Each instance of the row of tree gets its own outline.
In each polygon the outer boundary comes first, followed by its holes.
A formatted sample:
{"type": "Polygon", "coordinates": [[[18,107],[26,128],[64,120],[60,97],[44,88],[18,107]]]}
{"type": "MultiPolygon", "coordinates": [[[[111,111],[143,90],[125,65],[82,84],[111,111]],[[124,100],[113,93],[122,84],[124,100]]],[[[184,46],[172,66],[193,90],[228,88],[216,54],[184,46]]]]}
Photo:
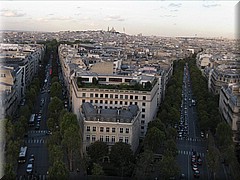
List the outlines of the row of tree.
{"type": "Polygon", "coordinates": [[[49,171],[49,175],[50,179],[69,179],[69,172],[74,170],[79,166],[76,160],[80,159],[81,155],[81,139],[80,128],[77,119],[76,115],[72,113],[67,111],[64,107],[62,95],[62,87],[59,81],[58,75],[57,50],[58,42],[54,40],[52,41],[46,42],[47,50],[51,51],[52,61],[52,75],[53,77],[51,81],[52,83],[50,88],[50,92],[51,100],[48,106],[48,116],[47,123],[48,129],[53,133],[48,139],[48,147],[50,164],[49,171]]]}
{"type": "Polygon", "coordinates": [[[39,79],[36,77],[32,80],[31,85],[27,87],[25,99],[26,99],[26,103],[22,106],[21,106],[19,111],[20,117],[18,118],[11,116],[9,116],[1,122],[3,126],[0,126],[5,128],[5,147],[6,157],[5,155],[4,178],[7,179],[13,179],[16,175],[16,171],[18,155],[20,148],[24,143],[23,138],[25,133],[26,134],[28,130],[28,118],[29,120],[31,114],[34,113],[33,105],[34,105],[37,99],[36,97],[38,92],[39,92],[40,87],[40,83],[39,79]]]}
{"type": "Polygon", "coordinates": [[[240,167],[237,161],[235,154],[235,148],[232,137],[233,137],[232,131],[230,126],[226,122],[222,121],[220,116],[218,107],[219,101],[219,95],[214,95],[208,91],[208,83],[206,79],[202,74],[202,73],[196,66],[196,60],[193,58],[189,58],[189,64],[193,93],[197,102],[197,108],[198,120],[200,127],[203,131],[207,132],[208,136],[208,152],[206,157],[208,165],[211,172],[212,176],[211,178],[216,179],[216,172],[219,170],[221,162],[226,164],[230,164],[235,170],[234,176],[239,178],[239,171],[240,167]]]}
{"type": "Polygon", "coordinates": [[[152,176],[153,172],[155,171],[158,177],[165,179],[178,176],[179,172],[179,168],[177,164],[175,159],[177,155],[177,149],[176,142],[177,132],[173,125],[178,123],[180,118],[180,114],[179,110],[181,103],[182,96],[183,68],[186,61],[182,60],[174,62],[173,70],[173,74],[167,86],[165,98],[161,106],[157,116],[157,119],[149,123],[146,135],[144,139],[143,146],[143,152],[139,154],[137,162],[135,174],[138,179],[145,179],[152,176]]]}

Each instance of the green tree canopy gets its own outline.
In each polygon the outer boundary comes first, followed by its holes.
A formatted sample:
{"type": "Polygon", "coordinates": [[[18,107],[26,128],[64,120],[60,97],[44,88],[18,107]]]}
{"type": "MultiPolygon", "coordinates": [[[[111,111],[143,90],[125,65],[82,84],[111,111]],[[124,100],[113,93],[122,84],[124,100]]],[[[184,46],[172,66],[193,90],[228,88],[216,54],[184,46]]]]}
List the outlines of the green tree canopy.
{"type": "Polygon", "coordinates": [[[51,97],[55,97],[55,96],[59,98],[63,97],[62,96],[62,87],[60,83],[59,82],[55,82],[53,83],[52,84],[50,90],[50,95],[51,97]]]}
{"type": "Polygon", "coordinates": [[[52,180],[68,180],[69,178],[69,172],[65,165],[63,161],[57,161],[50,167],[49,168],[49,178],[52,180]]]}
{"type": "Polygon", "coordinates": [[[130,145],[122,142],[116,142],[112,147],[110,153],[110,160],[114,165],[118,167],[118,166],[123,167],[124,165],[128,165],[129,163],[133,162],[134,159],[133,152],[130,145]]]}
{"type": "Polygon", "coordinates": [[[163,131],[160,130],[156,127],[154,127],[148,130],[146,135],[144,139],[144,146],[145,148],[150,150],[154,152],[156,152],[163,144],[165,139],[165,135],[163,131]]]}
{"type": "Polygon", "coordinates": [[[108,154],[108,146],[105,142],[97,141],[93,143],[89,146],[89,148],[88,153],[91,158],[93,162],[99,162],[99,160],[105,156],[109,155],[108,154]]]}

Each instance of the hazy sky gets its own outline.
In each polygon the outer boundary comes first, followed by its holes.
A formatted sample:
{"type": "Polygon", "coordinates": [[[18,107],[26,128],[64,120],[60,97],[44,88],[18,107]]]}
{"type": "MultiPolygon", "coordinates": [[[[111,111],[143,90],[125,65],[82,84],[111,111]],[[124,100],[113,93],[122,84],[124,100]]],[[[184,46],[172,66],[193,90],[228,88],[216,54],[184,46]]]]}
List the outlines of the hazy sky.
{"type": "Polygon", "coordinates": [[[233,38],[235,35],[235,27],[236,17],[235,6],[238,1],[116,1],[33,1],[5,1],[0,3],[1,30],[19,30],[42,31],[80,30],[97,30],[101,29],[106,30],[113,27],[121,33],[125,29],[126,34],[135,34],[167,36],[186,36],[213,37],[228,37],[233,38]]]}

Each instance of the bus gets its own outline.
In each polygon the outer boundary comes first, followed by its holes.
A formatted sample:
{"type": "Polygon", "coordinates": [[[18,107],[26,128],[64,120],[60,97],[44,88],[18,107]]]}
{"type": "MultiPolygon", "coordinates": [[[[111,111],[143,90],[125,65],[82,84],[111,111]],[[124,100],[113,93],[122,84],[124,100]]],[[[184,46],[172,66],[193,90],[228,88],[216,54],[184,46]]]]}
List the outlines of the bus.
{"type": "Polygon", "coordinates": [[[25,163],[26,162],[27,154],[27,146],[23,146],[25,147],[21,147],[20,150],[18,161],[18,163],[25,163]]]}
{"type": "Polygon", "coordinates": [[[34,126],[35,116],[35,114],[32,114],[30,118],[28,123],[30,127],[31,126],[34,126]]]}

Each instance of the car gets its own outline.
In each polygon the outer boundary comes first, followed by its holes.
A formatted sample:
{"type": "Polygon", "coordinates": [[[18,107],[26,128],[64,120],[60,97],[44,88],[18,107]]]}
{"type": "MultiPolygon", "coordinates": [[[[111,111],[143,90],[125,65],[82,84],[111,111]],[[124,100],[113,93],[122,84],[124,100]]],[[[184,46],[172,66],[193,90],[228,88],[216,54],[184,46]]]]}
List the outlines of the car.
{"type": "Polygon", "coordinates": [[[33,164],[31,163],[30,162],[27,166],[26,172],[29,174],[31,174],[33,171],[33,164]]]}
{"type": "Polygon", "coordinates": [[[192,167],[193,171],[197,171],[198,169],[197,164],[193,164],[192,166],[194,167],[192,167]]]}
{"type": "Polygon", "coordinates": [[[194,171],[194,176],[195,178],[199,178],[200,177],[200,173],[199,170],[195,170],[197,171],[194,171]]]}
{"type": "Polygon", "coordinates": [[[40,123],[37,123],[35,127],[35,130],[39,130],[40,128],[40,123]]]}
{"type": "Polygon", "coordinates": [[[35,158],[34,154],[31,154],[30,158],[33,158],[31,159],[35,160],[35,158]]]}
{"type": "Polygon", "coordinates": [[[201,137],[204,138],[204,134],[201,130],[201,137]]]}
{"type": "Polygon", "coordinates": [[[202,165],[202,159],[200,158],[198,158],[197,163],[198,165],[202,165]]]}
{"type": "Polygon", "coordinates": [[[47,135],[52,135],[52,132],[51,131],[47,131],[46,134],[47,135]]]}

